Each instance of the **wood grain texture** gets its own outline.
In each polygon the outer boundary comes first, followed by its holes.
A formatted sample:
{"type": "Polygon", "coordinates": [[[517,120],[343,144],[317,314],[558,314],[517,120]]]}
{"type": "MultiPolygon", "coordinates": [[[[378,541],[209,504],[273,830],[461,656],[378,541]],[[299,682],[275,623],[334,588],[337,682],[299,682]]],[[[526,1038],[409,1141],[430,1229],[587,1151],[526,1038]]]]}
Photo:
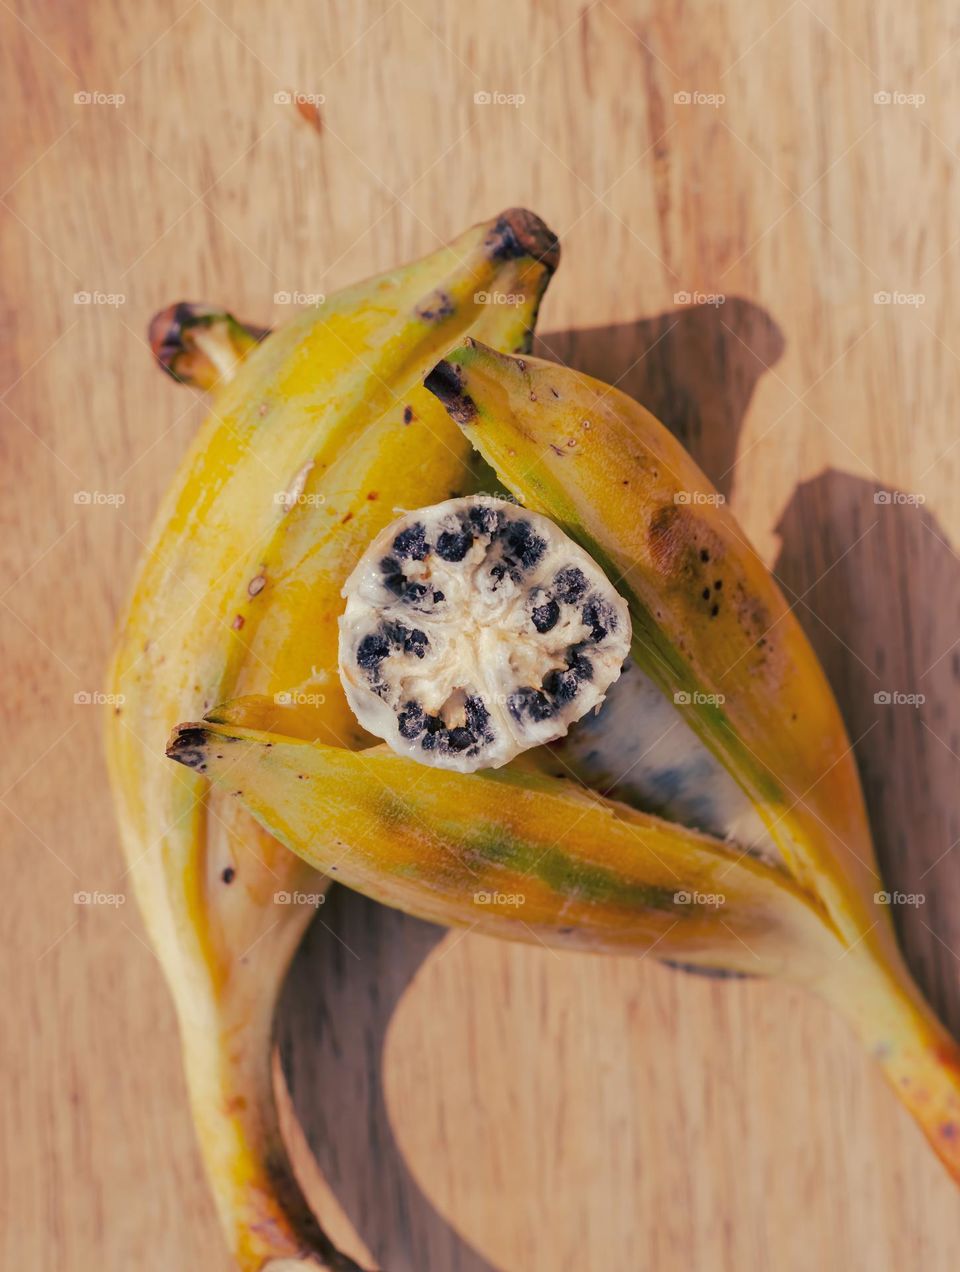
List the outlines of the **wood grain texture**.
{"type": "MultiPolygon", "coordinates": [[[[100,751],[101,709],[73,699],[101,689],[112,629],[155,508],[204,409],[151,367],[143,331],[149,314],[174,298],[211,299],[264,324],[284,318],[276,292],[324,292],[430,249],[472,221],[515,203],[534,207],[562,237],[564,259],[543,311],[544,349],[628,389],[678,432],[721,488],[791,597],[829,672],[856,745],[889,887],[927,898],[896,915],[913,969],[947,1020],[960,1029],[960,828],[958,814],[960,631],[957,259],[960,23],[945,5],[771,0],[736,6],[639,0],[445,5],[440,0],[266,5],[199,0],[139,6],[100,0],[76,8],[11,0],[0,8],[5,118],[0,546],[4,746],[0,760],[4,854],[0,1265],[77,1272],[119,1268],[228,1268],[187,1115],[172,1009],[134,905],[77,907],[75,891],[125,888],[100,751]],[[323,94],[320,134],[278,92],[323,94]],[[925,695],[921,707],[875,703],[881,690],[925,695]],[[124,94],[122,105],[74,103],[76,92],[124,94]],[[120,305],[74,303],[80,291],[124,294],[120,305]],[[522,105],[474,103],[479,91],[524,95],[522,105]],[[723,294],[723,305],[677,304],[680,292],[723,294]],[[923,294],[920,304],[874,302],[882,293],[923,294]],[[675,101],[675,93],[723,95],[721,104],[675,101]],[[923,95],[923,102],[875,102],[875,93],[923,95]],[[75,503],[80,490],[124,499],[75,503]]],[[[306,1136],[346,1216],[389,1272],[556,1272],[560,1270],[953,1269],[960,1235],[957,1193],[840,1022],[799,994],[761,983],[716,984],[642,962],[556,955],[443,932],[335,893],[298,956],[279,1013],[284,1059],[306,1136]]]]}

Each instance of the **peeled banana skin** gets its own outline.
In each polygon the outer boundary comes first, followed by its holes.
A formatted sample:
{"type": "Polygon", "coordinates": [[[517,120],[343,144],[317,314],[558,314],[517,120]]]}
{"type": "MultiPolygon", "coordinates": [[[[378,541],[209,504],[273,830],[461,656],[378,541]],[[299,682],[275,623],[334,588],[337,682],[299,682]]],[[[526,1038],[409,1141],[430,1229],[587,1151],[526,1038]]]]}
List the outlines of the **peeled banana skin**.
{"type": "Polygon", "coordinates": [[[323,897],[328,880],[267,832],[239,802],[163,758],[164,741],[174,725],[233,699],[233,715],[349,751],[371,743],[348,710],[334,669],[339,590],[363,546],[403,507],[470,491],[479,478],[471,447],[421,381],[431,365],[468,332],[510,352],[527,350],[541,297],[558,260],[557,241],[537,217],[513,208],[423,260],[350,288],[266,337],[211,306],[179,305],[157,316],[150,333],[156,354],[175,378],[218,390],[211,411],[158,515],[118,637],[109,681],[121,704],[108,723],[107,752],[125,851],[143,916],[176,1003],[192,1110],[225,1234],[241,1270],[257,1272],[290,1260],[346,1272],[359,1266],[336,1250],[309,1211],[282,1144],[272,1084],[272,1019],[277,993],[303,931],[323,897]]]}

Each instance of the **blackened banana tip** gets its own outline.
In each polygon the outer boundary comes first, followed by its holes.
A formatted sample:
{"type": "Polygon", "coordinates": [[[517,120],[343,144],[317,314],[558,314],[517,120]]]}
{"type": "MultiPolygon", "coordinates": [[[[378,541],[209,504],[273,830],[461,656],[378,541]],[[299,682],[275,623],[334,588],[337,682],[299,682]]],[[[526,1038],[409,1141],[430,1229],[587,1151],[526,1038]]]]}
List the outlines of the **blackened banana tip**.
{"type": "Polygon", "coordinates": [[[460,425],[470,424],[477,416],[478,412],[475,404],[463,387],[461,369],[446,360],[441,360],[424,379],[424,387],[439,400],[456,423],[460,425]]]}
{"type": "Polygon", "coordinates": [[[165,753],[167,757],[197,772],[205,772],[210,733],[200,725],[184,724],[175,728],[168,742],[165,753]]]}
{"type": "Polygon", "coordinates": [[[552,273],[557,267],[560,257],[560,246],[558,238],[538,215],[524,208],[510,208],[499,215],[486,241],[493,256],[499,259],[513,259],[528,256],[542,263],[552,273]]]}

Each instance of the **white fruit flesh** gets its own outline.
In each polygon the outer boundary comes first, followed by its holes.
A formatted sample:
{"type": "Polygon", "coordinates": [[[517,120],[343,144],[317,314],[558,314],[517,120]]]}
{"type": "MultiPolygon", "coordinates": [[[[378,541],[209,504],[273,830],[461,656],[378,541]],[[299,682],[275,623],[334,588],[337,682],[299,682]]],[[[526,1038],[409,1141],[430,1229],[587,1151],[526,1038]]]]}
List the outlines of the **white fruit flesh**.
{"type": "Polygon", "coordinates": [[[467,772],[504,765],[521,751],[563,737],[572,723],[602,703],[607,689],[618,678],[631,641],[628,607],[593,560],[548,519],[492,496],[470,496],[407,513],[376,537],[343,587],[348,606],[340,620],[340,672],[348,700],[362,725],[398,751],[425,764],[467,772]]]}

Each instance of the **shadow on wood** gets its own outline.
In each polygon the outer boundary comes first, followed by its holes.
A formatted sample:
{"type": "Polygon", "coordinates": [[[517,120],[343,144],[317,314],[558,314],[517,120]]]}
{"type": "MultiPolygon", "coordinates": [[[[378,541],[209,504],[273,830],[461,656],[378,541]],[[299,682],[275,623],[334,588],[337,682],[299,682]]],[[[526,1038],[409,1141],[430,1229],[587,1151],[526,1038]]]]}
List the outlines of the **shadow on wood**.
{"type": "Polygon", "coordinates": [[[745,299],[730,296],[722,306],[702,305],[686,307],[626,324],[548,333],[535,342],[535,353],[566,364],[617,387],[644,405],[674,433],[721,492],[729,497],[741,426],[759,377],[781,357],[786,344],[778,326],[766,311],[745,299]]]}
{"type": "Polygon", "coordinates": [[[934,1006],[955,1033],[960,1032],[960,850],[956,793],[960,722],[957,690],[960,679],[960,567],[945,533],[914,495],[830,469],[797,487],[778,525],[783,545],[774,571],[822,661],[839,702],[858,759],[880,863],[888,891],[925,897],[922,902],[897,905],[894,915],[907,958],[934,1006]]]}
{"type": "MultiPolygon", "coordinates": [[[[419,921],[337,888],[307,935],[291,969],[278,1010],[277,1033],[294,1108],[318,1164],[350,1220],[387,1272],[422,1272],[426,1267],[452,1272],[496,1272],[486,1259],[460,1238],[419,1190],[394,1140],[383,1095],[383,1045],[391,1017],[407,986],[446,931],[419,921]]],[[[618,386],[641,402],[669,426],[720,488],[728,491],[742,421],[759,375],[782,355],[783,339],[774,321],[756,305],[731,296],[722,307],[692,307],[622,325],[548,334],[536,351],[618,386]]]]}

